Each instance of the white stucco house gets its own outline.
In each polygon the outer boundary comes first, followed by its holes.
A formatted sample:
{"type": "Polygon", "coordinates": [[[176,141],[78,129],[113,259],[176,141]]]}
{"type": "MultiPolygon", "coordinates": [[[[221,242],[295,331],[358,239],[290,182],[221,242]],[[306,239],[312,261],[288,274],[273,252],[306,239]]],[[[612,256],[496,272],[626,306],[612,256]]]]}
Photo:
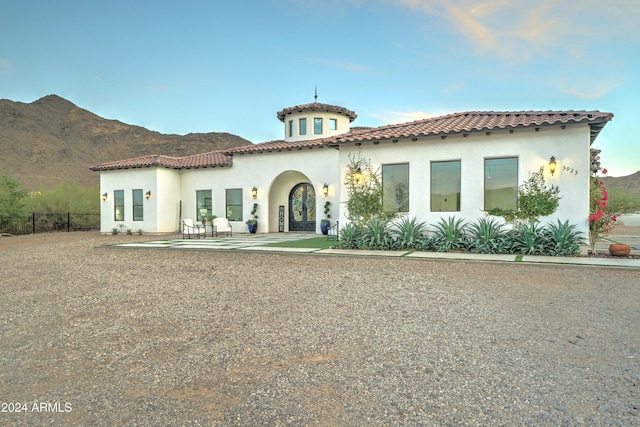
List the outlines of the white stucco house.
{"type": "Polygon", "coordinates": [[[247,231],[246,222],[254,204],[258,204],[258,232],[319,231],[325,202],[331,201],[331,219],[347,224],[345,174],[350,157],[359,154],[381,170],[385,209],[404,213],[433,225],[441,218],[454,216],[473,221],[493,207],[516,208],[518,186],[543,165],[547,184],[559,185],[561,198],[558,210],[543,221],[568,220],[584,233],[588,234],[590,147],[613,114],[597,111],[484,111],[466,112],[373,128],[350,127],[357,117],[355,112],[339,106],[315,102],[287,108],[277,112],[277,117],[284,125],[284,139],[183,157],[153,155],[95,165],[90,168],[100,173],[101,203],[101,231],[106,234],[120,225],[147,233],[167,233],[180,231],[183,219],[199,220],[205,214],[227,217],[233,226],[234,233],[247,231]],[[549,171],[552,157],[555,161],[555,172],[549,171]]]}

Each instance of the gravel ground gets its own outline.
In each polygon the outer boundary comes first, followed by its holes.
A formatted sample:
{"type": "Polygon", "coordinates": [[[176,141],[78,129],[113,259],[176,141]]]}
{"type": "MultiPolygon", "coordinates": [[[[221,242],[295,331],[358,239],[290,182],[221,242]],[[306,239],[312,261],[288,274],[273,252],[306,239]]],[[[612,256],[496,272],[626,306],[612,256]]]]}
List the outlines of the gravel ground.
{"type": "Polygon", "coordinates": [[[633,269],[311,255],[107,248],[96,248],[103,244],[154,238],[145,236],[102,236],[92,233],[62,233],[0,239],[1,290],[0,311],[0,425],[160,426],[165,425],[298,425],[349,426],[374,425],[624,426],[640,424],[640,271],[633,269]]]}

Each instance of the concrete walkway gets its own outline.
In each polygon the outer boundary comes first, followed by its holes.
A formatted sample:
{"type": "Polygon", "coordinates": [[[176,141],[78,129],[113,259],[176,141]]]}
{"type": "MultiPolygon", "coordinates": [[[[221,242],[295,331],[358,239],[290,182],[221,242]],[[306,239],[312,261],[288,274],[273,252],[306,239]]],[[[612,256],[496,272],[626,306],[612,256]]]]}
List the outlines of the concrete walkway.
{"type": "MultiPolygon", "coordinates": [[[[196,250],[229,250],[244,251],[305,253],[323,255],[364,256],[379,257],[400,257],[430,259],[496,262],[515,262],[545,264],[560,264],[620,267],[640,268],[640,259],[616,258],[560,257],[538,256],[527,256],[503,254],[446,253],[430,252],[406,251],[382,251],[308,248],[265,246],[271,243],[283,243],[319,237],[319,235],[304,233],[284,233],[250,234],[237,234],[232,237],[224,237],[201,239],[177,239],[157,240],[109,245],[115,247],[196,250]]],[[[609,244],[613,242],[629,244],[632,248],[632,254],[640,254],[640,236],[608,236],[607,241],[597,242],[596,251],[607,254],[609,244]]]]}

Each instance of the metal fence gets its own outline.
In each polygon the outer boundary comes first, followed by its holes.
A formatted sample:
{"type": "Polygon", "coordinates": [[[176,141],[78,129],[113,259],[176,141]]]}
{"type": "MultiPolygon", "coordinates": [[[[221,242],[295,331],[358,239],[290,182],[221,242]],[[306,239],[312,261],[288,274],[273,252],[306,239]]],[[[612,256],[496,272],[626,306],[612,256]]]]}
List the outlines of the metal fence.
{"type": "Polygon", "coordinates": [[[0,233],[4,234],[19,235],[61,231],[63,232],[96,230],[100,230],[100,214],[55,213],[45,214],[32,213],[30,216],[18,217],[0,216],[0,233]]]}

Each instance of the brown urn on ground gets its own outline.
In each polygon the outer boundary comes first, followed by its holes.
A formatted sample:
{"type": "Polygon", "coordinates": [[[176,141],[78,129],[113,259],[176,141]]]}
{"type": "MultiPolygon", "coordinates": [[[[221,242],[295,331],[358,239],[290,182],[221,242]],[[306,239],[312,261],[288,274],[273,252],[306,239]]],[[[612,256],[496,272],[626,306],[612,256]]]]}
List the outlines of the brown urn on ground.
{"type": "Polygon", "coordinates": [[[630,253],[630,246],[626,244],[611,244],[609,247],[609,251],[611,255],[616,256],[621,256],[619,257],[628,256],[630,253]]]}

